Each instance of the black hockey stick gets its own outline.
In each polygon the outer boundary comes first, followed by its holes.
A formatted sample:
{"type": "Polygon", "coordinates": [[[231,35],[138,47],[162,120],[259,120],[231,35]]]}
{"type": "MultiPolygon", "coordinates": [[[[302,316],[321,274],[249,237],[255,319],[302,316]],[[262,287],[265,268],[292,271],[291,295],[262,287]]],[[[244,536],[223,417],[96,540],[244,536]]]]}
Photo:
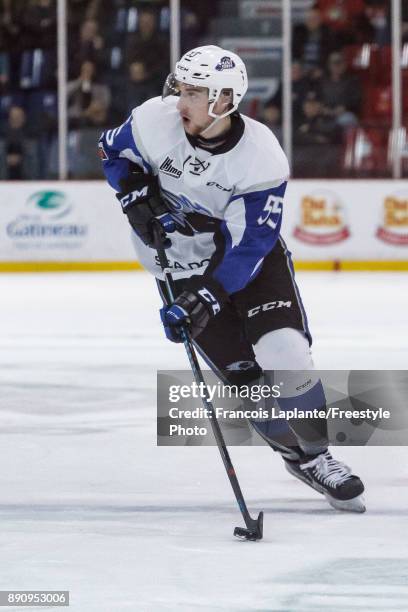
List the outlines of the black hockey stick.
{"type": "MultiPolygon", "coordinates": [[[[211,425],[223,462],[240,510],[245,522],[246,528],[236,527],[234,530],[234,535],[240,538],[253,541],[262,539],[263,535],[263,512],[260,512],[257,519],[253,519],[250,515],[244,498],[219,425],[214,408],[207,392],[207,387],[196,354],[193,344],[186,326],[181,326],[181,334],[183,341],[192,370],[195,381],[204,392],[202,397],[203,405],[209,412],[211,425]]],[[[162,239],[163,230],[161,224],[158,222],[153,224],[155,246],[159,260],[164,276],[168,297],[171,304],[174,300],[174,283],[162,239]]]]}

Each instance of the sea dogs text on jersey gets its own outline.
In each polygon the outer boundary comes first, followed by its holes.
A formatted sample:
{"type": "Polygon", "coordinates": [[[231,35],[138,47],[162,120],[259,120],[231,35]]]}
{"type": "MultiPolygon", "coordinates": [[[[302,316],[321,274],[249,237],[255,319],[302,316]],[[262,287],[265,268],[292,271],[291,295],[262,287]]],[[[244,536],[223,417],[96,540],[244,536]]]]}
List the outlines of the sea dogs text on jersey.
{"type": "MultiPolygon", "coordinates": [[[[174,270],[192,270],[206,266],[209,264],[210,260],[211,259],[207,258],[200,261],[189,262],[185,262],[181,263],[176,261],[169,262],[168,268],[174,268],[174,270]]],[[[155,258],[156,265],[160,267],[161,265],[157,255],[155,258]]]]}

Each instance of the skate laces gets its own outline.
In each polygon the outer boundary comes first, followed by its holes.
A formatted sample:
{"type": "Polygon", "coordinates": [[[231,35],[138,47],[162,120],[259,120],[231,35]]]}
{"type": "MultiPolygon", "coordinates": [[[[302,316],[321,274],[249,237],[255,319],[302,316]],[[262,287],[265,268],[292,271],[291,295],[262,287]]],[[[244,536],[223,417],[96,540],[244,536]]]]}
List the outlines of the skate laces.
{"type": "Polygon", "coordinates": [[[315,476],[317,478],[324,484],[328,486],[336,487],[342,484],[352,477],[350,468],[342,462],[338,461],[332,457],[328,450],[324,453],[322,453],[315,458],[308,462],[300,465],[301,470],[312,469],[315,476]]]}

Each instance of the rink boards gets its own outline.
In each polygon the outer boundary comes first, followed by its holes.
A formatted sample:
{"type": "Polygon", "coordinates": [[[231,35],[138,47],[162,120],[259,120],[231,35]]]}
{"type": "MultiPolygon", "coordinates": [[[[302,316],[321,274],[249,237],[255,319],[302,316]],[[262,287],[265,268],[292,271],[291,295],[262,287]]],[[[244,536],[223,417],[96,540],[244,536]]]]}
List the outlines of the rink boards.
{"type": "MultiPolygon", "coordinates": [[[[0,184],[0,271],[126,270],[140,269],[131,244],[129,227],[111,189],[102,181],[47,182],[6,183],[0,184]]],[[[285,200],[282,234],[292,252],[298,269],[325,270],[408,270],[408,187],[406,181],[382,180],[294,180],[289,182],[285,200]]]]}

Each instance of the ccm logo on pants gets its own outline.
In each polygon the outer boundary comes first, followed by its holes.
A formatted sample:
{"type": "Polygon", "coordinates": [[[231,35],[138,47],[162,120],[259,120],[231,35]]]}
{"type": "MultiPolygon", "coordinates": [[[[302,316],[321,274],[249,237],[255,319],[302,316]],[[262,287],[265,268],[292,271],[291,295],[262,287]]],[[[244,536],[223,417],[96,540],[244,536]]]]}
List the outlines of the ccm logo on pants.
{"type": "Polygon", "coordinates": [[[267,311],[273,309],[284,307],[290,308],[293,302],[289,301],[276,301],[274,302],[270,302],[253,308],[248,311],[248,317],[251,317],[257,314],[262,311],[267,311]]]}

